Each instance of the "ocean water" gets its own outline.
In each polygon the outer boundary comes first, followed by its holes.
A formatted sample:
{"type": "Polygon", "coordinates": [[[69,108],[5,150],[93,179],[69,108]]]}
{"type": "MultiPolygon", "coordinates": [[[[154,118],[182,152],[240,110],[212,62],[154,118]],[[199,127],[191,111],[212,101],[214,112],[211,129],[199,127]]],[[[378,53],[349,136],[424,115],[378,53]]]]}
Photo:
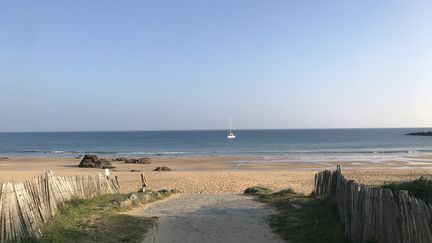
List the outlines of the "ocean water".
{"type": "Polygon", "coordinates": [[[197,131],[142,131],[120,132],[54,132],[32,133],[0,133],[0,156],[72,157],[87,153],[110,157],[121,156],[128,156],[132,157],[143,156],[153,157],[158,156],[172,157],[179,156],[238,156],[259,157],[264,160],[275,161],[322,161],[340,159],[379,158],[386,159],[390,157],[417,154],[432,154],[432,137],[408,136],[404,134],[411,132],[432,130],[432,129],[399,129],[341,129],[251,130],[236,130],[237,140],[227,140],[227,131],[219,130],[197,131]]]}

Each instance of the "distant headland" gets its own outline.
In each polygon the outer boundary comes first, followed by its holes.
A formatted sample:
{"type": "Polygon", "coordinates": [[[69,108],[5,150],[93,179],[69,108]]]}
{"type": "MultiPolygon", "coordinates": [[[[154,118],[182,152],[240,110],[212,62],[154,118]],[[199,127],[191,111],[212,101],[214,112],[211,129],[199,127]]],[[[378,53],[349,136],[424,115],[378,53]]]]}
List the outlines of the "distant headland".
{"type": "Polygon", "coordinates": [[[430,132],[416,132],[408,133],[405,135],[418,136],[432,136],[432,131],[428,131],[430,132]]]}

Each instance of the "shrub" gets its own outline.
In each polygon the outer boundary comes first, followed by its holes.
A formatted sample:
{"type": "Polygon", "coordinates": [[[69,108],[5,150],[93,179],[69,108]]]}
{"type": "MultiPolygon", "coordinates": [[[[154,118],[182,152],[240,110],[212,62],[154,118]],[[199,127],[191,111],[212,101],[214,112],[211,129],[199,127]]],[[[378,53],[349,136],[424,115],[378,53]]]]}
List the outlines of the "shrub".
{"type": "Polygon", "coordinates": [[[393,191],[407,190],[409,195],[410,195],[422,200],[427,203],[432,203],[432,180],[426,178],[422,176],[422,177],[419,178],[411,181],[399,182],[395,182],[383,185],[384,188],[387,188],[392,190],[393,191]]]}

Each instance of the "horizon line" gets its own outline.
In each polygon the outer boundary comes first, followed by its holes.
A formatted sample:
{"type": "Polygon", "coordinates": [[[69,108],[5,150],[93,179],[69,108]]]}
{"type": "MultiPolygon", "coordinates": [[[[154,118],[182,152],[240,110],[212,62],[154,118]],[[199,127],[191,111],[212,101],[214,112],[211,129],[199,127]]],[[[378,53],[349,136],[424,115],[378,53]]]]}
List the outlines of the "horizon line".
{"type": "MultiPolygon", "coordinates": [[[[78,132],[87,133],[92,133],[113,132],[174,132],[178,131],[180,132],[185,131],[183,132],[192,131],[224,131],[228,129],[153,129],[149,129],[147,130],[69,130],[47,131],[0,131],[0,134],[15,133],[80,133],[78,132]]],[[[432,129],[432,127],[357,127],[335,128],[322,128],[316,127],[318,128],[249,128],[241,129],[243,128],[236,129],[232,129],[236,131],[259,130],[332,130],[365,129],[432,129]]]]}

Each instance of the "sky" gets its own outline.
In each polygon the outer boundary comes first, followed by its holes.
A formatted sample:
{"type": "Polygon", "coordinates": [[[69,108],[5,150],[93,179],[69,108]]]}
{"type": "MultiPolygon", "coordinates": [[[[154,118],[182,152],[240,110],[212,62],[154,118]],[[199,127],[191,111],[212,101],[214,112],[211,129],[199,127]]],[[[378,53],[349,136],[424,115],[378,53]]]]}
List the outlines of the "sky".
{"type": "Polygon", "coordinates": [[[195,129],[227,129],[231,117],[235,129],[415,127],[432,127],[432,1],[399,1],[395,0],[337,1],[239,0],[197,1],[108,1],[36,1],[0,1],[0,132],[30,131],[184,130],[195,129]]]}

